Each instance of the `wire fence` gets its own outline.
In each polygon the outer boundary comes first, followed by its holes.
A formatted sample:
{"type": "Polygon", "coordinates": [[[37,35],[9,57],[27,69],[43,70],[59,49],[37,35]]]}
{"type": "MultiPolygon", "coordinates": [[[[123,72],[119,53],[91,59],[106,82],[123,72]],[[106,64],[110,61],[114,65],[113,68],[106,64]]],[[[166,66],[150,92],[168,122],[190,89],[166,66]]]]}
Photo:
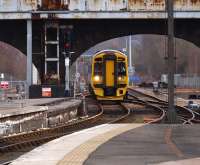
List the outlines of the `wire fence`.
{"type": "Polygon", "coordinates": [[[24,101],[27,97],[28,91],[26,90],[28,90],[26,81],[0,81],[0,107],[10,104],[11,105],[18,105],[23,106],[21,105],[25,103],[24,101]]]}

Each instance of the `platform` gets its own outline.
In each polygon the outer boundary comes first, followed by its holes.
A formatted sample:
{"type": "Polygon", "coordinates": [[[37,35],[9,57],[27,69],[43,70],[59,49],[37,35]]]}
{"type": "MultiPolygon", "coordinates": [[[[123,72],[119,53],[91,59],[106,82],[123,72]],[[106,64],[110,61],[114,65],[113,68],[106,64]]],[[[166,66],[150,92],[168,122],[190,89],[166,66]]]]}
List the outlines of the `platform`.
{"type": "MultiPolygon", "coordinates": [[[[42,98],[44,99],[37,99],[23,100],[25,104],[21,104],[23,105],[21,107],[17,106],[12,106],[15,105],[13,102],[5,104],[4,105],[0,104],[0,137],[3,136],[7,136],[13,134],[31,131],[34,130],[53,127],[58,126],[71,121],[74,120],[78,120],[79,107],[81,103],[81,100],[69,98],[52,98],[46,99],[42,98]]],[[[17,103],[17,99],[15,104],[20,103],[20,99],[17,103]]]]}
{"type": "Polygon", "coordinates": [[[40,164],[57,165],[134,165],[156,165],[183,164],[191,164],[193,165],[200,164],[200,143],[199,139],[200,135],[200,129],[198,125],[170,125],[126,124],[106,124],[103,125],[84,130],[59,138],[41,146],[20,157],[11,164],[14,165],[36,165],[40,164]]]}
{"type": "Polygon", "coordinates": [[[0,118],[3,117],[7,117],[16,115],[20,115],[28,113],[47,111],[48,110],[48,106],[46,105],[57,103],[64,100],[70,100],[67,98],[43,98],[39,99],[31,99],[19,100],[15,100],[11,102],[7,103],[2,103],[0,106],[0,118]]]}

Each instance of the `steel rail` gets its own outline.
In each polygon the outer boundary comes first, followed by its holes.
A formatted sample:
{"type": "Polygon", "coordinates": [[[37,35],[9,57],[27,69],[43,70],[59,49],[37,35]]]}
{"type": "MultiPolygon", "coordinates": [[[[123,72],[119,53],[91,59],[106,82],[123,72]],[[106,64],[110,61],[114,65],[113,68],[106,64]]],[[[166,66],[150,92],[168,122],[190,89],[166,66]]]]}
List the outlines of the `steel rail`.
{"type": "Polygon", "coordinates": [[[100,106],[100,112],[96,115],[87,118],[82,120],[75,123],[72,123],[56,127],[43,130],[35,131],[18,135],[11,136],[3,138],[0,139],[0,144],[3,146],[0,146],[0,153],[4,153],[6,152],[15,150],[16,151],[18,149],[25,148],[28,146],[36,146],[40,144],[51,140],[65,135],[74,132],[75,130],[79,130],[84,128],[88,128],[91,124],[91,123],[95,123],[97,121],[102,117],[103,113],[103,110],[100,106]]]}
{"type": "MultiPolygon", "coordinates": [[[[166,114],[164,109],[158,106],[152,104],[146,101],[142,100],[138,98],[137,99],[137,101],[131,100],[128,101],[132,103],[136,104],[134,103],[138,104],[153,108],[155,110],[160,112],[160,114],[158,118],[156,118],[150,119],[150,121],[146,123],[152,124],[150,123],[154,124],[152,123],[158,123],[163,121],[165,117],[166,114]]],[[[135,98],[136,98],[136,96],[132,95],[129,96],[133,97],[132,96],[135,98]]]]}
{"type": "MultiPolygon", "coordinates": [[[[131,92],[137,92],[135,93],[140,94],[142,95],[158,101],[158,102],[150,100],[145,101],[148,102],[150,102],[154,104],[157,104],[165,106],[168,105],[168,102],[156,97],[142,92],[129,88],[129,90],[133,91],[131,92]]],[[[175,108],[186,112],[190,114],[190,115],[189,119],[188,117],[186,121],[184,119],[183,124],[192,124],[192,121],[195,121],[195,113],[191,109],[181,106],[176,105],[175,108]]],[[[199,121],[197,120],[196,120],[197,123],[199,121]]]]}
{"type": "Polygon", "coordinates": [[[120,105],[127,113],[119,118],[109,123],[109,124],[113,123],[117,123],[125,121],[129,116],[130,116],[131,112],[130,108],[126,107],[124,104],[120,103],[120,105]]]}
{"type": "MultiPolygon", "coordinates": [[[[2,138],[0,140],[0,144],[2,144],[2,146],[0,146],[0,153],[5,153],[7,152],[19,150],[23,148],[32,147],[37,146],[41,144],[49,141],[59,137],[63,136],[81,129],[88,128],[94,125],[99,125],[98,121],[104,117],[104,108],[101,104],[97,103],[97,104],[99,108],[99,113],[91,117],[89,117],[77,122],[64,125],[53,128],[48,128],[50,129],[36,131],[8,137],[2,138]]],[[[106,124],[116,123],[122,121],[130,115],[130,109],[129,109],[121,104],[119,105],[125,110],[126,114],[121,116],[120,118],[115,119],[108,122],[103,122],[106,124]]]]}

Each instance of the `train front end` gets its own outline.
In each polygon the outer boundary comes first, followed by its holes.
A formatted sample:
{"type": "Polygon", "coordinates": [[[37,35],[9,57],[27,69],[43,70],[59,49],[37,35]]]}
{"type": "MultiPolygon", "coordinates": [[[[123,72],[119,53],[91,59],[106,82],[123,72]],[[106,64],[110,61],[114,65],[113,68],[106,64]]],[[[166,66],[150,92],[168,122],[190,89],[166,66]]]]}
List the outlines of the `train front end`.
{"type": "Polygon", "coordinates": [[[92,68],[91,85],[94,93],[98,101],[99,100],[123,100],[126,95],[128,83],[128,81],[127,56],[120,52],[121,51],[110,50],[106,50],[98,53],[94,55],[92,62],[92,68]]]}

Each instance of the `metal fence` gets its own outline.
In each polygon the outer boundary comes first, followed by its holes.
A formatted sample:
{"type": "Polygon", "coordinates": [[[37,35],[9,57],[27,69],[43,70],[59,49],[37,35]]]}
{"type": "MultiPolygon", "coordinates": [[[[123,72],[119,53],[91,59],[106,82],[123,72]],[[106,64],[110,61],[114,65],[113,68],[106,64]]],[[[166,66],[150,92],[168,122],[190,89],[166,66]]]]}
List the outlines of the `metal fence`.
{"type": "Polygon", "coordinates": [[[179,76],[175,77],[175,84],[177,87],[188,88],[200,88],[200,77],[196,76],[179,76]]]}
{"type": "Polygon", "coordinates": [[[27,91],[27,83],[24,81],[0,81],[0,107],[4,106],[8,104],[12,104],[19,105],[24,104],[24,101],[27,97],[28,92],[27,91]]]}
{"type": "MultiPolygon", "coordinates": [[[[180,74],[175,74],[174,77],[174,85],[175,83],[176,87],[187,88],[200,88],[200,76],[196,75],[192,75],[180,74]]],[[[162,74],[161,77],[161,82],[163,82],[167,84],[168,82],[168,75],[164,74],[162,74]]]]}

